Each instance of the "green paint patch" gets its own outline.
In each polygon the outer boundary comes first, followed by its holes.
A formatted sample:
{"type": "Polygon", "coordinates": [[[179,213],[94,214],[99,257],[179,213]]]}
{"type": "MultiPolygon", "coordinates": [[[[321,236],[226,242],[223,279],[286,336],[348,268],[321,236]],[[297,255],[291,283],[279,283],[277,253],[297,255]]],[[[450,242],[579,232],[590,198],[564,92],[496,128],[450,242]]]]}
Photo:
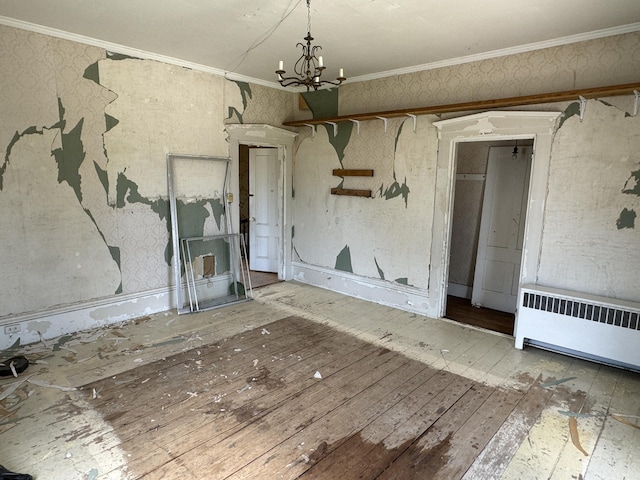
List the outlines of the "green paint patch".
{"type": "Polygon", "coordinates": [[[132,59],[133,60],[141,60],[140,58],[118,53],[107,51],[106,54],[107,58],[111,60],[116,60],[116,61],[132,59]]]}
{"type": "Polygon", "coordinates": [[[335,269],[351,273],[353,273],[353,269],[352,267],[350,250],[347,244],[345,246],[336,258],[335,269]]]}
{"type": "Polygon", "coordinates": [[[4,350],[4,352],[10,352],[18,349],[21,345],[21,339],[19,338],[17,338],[15,342],[7,349],[4,350]]]}
{"type": "MultiPolygon", "coordinates": [[[[249,83],[245,82],[238,81],[232,80],[238,87],[240,91],[241,96],[243,105],[243,112],[247,109],[248,103],[250,98],[252,98],[252,93],[251,88],[249,83]]],[[[231,119],[235,114],[241,124],[243,123],[243,113],[236,108],[231,106],[228,109],[228,119],[231,119]]]]}
{"type": "Polygon", "coordinates": [[[119,120],[116,118],[112,116],[105,113],[105,121],[106,129],[104,133],[108,132],[109,131],[119,124],[119,120]]]}
{"type": "Polygon", "coordinates": [[[89,65],[85,70],[83,74],[83,77],[94,82],[99,85],[100,85],[99,73],[99,66],[98,61],[94,63],[89,65]]]}
{"type": "MultiPolygon", "coordinates": [[[[218,227],[220,229],[224,208],[221,199],[215,198],[213,199],[201,199],[194,202],[185,203],[181,200],[177,200],[176,207],[179,220],[178,229],[181,238],[188,237],[203,237],[205,220],[211,215],[205,206],[209,206],[218,227]]],[[[171,233],[169,201],[164,199],[152,201],[142,196],[139,192],[138,185],[126,177],[125,173],[120,173],[117,178],[116,191],[116,208],[124,208],[127,203],[131,204],[136,203],[147,205],[159,216],[161,220],[166,220],[167,231],[171,233]]],[[[212,253],[220,255],[219,259],[222,260],[226,254],[218,252],[212,252],[206,247],[192,246],[192,257],[212,253]]],[[[171,265],[172,249],[172,243],[170,239],[165,249],[165,259],[168,265],[171,265]]]]}
{"type": "Polygon", "coordinates": [[[324,125],[327,131],[328,137],[331,144],[335,150],[341,165],[343,166],[344,151],[349,142],[354,124],[350,122],[348,123],[343,122],[338,124],[337,135],[334,135],[333,125],[324,125]]]}
{"type": "Polygon", "coordinates": [[[248,104],[248,100],[253,97],[252,96],[251,88],[249,83],[240,81],[234,81],[240,90],[241,95],[243,104],[243,109],[246,109],[248,104]]]}
{"type": "MultiPolygon", "coordinates": [[[[314,118],[324,118],[338,116],[338,88],[300,93],[312,112],[314,118]]],[[[343,167],[344,151],[349,142],[353,128],[353,122],[339,122],[335,136],[333,125],[323,125],[326,130],[331,144],[334,148],[341,164],[343,167]]]]}
{"type": "Polygon", "coordinates": [[[228,109],[228,115],[227,119],[229,119],[233,118],[234,114],[235,114],[240,124],[244,123],[243,122],[242,113],[239,112],[235,107],[229,106],[228,109]]]}
{"type": "Polygon", "coordinates": [[[629,179],[626,182],[624,187],[621,193],[640,196],[640,170],[631,172],[629,179]]]}
{"type": "Polygon", "coordinates": [[[402,133],[403,127],[405,122],[403,121],[399,127],[395,138],[394,147],[394,156],[396,152],[397,151],[397,147],[401,133],[402,133]]]}
{"type": "Polygon", "coordinates": [[[35,133],[41,133],[43,132],[38,132],[35,126],[31,126],[20,134],[17,130],[9,143],[5,152],[5,158],[3,163],[0,167],[0,192],[3,188],[3,176],[9,163],[9,159],[13,148],[20,140],[24,135],[35,133]]]}
{"type": "Polygon", "coordinates": [[[567,120],[573,116],[580,114],[580,102],[574,102],[569,105],[561,115],[559,124],[558,129],[560,129],[566,120],[567,120]]]}
{"type": "MultiPolygon", "coordinates": [[[[246,82],[232,80],[239,88],[242,99],[243,107],[243,111],[245,111],[247,107],[249,99],[252,98],[252,94],[250,84],[246,82]]],[[[243,113],[233,106],[228,106],[228,119],[230,119],[235,115],[240,123],[243,124],[243,113]]]]}
{"type": "Polygon", "coordinates": [[[374,261],[379,275],[382,280],[385,280],[384,272],[383,271],[380,267],[378,263],[376,258],[374,256],[374,261]]]}
{"type": "Polygon", "coordinates": [[[403,285],[408,286],[408,278],[406,277],[400,277],[402,278],[397,278],[394,280],[395,282],[403,285]]]}
{"type": "MultiPolygon", "coordinates": [[[[388,187],[384,190],[384,185],[381,185],[379,191],[380,195],[386,199],[384,200],[389,200],[400,196],[404,199],[405,207],[408,207],[408,194],[410,193],[410,189],[406,183],[406,177],[402,185],[395,181],[388,187]]],[[[395,180],[395,174],[394,177],[395,180]]]]}
{"type": "Polygon", "coordinates": [[[81,138],[84,119],[81,119],[69,133],[62,133],[61,137],[62,143],[62,147],[51,151],[58,165],[58,183],[66,182],[74,191],[79,202],[82,203],[81,178],[79,171],[81,165],[85,158],[85,152],[81,138]]]}
{"type": "Polygon", "coordinates": [[[108,246],[111,255],[114,261],[118,266],[120,269],[121,263],[121,252],[119,247],[115,246],[108,246]]]}
{"type": "Polygon", "coordinates": [[[109,184],[107,171],[103,169],[94,161],[94,167],[96,171],[99,180],[103,186],[106,195],[108,195],[108,184],[109,184]]]}
{"type": "Polygon", "coordinates": [[[630,210],[625,207],[621,212],[616,222],[616,225],[618,229],[632,228],[632,230],[635,226],[636,213],[634,210],[630,210]]]}
{"type": "Polygon", "coordinates": [[[338,116],[338,89],[334,88],[321,90],[305,92],[301,93],[305,101],[312,113],[314,118],[324,118],[338,116]]]}

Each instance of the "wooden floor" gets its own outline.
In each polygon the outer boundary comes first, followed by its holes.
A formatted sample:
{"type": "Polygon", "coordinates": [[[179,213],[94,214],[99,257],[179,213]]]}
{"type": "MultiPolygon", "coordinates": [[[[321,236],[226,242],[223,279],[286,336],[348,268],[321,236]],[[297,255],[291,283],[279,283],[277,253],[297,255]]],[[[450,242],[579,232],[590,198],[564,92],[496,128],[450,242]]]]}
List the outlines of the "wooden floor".
{"type": "Polygon", "coordinates": [[[252,270],[249,271],[252,288],[258,288],[269,285],[274,284],[279,282],[277,273],[263,272],[252,270]]]}
{"type": "MultiPolygon", "coordinates": [[[[112,425],[129,457],[129,472],[132,478],[231,479],[250,478],[281,479],[390,479],[461,478],[510,415],[536,418],[551,393],[538,387],[523,392],[516,389],[490,387],[443,370],[437,370],[415,360],[318,323],[292,316],[219,342],[141,366],[129,372],[86,385],[83,390],[100,392],[92,405],[112,425]]],[[[501,462],[504,453],[495,449],[482,460],[487,465],[501,462]]],[[[521,428],[517,440],[524,440],[528,429],[521,428]]]]}
{"type": "Polygon", "coordinates": [[[36,480],[102,479],[335,478],[418,478],[595,480],[636,479],[640,471],[639,374],[531,348],[515,350],[513,339],[446,320],[431,319],[293,282],[282,282],[256,289],[254,300],[188,316],[165,312],[120,325],[60,337],[13,349],[3,355],[26,354],[32,365],[18,378],[0,377],[0,463],[11,470],[32,474],[36,480]]]}
{"type": "Polygon", "coordinates": [[[487,308],[480,308],[474,307],[469,299],[452,296],[448,296],[445,316],[449,319],[489,330],[506,334],[512,336],[514,332],[514,327],[515,315],[487,308]]]}

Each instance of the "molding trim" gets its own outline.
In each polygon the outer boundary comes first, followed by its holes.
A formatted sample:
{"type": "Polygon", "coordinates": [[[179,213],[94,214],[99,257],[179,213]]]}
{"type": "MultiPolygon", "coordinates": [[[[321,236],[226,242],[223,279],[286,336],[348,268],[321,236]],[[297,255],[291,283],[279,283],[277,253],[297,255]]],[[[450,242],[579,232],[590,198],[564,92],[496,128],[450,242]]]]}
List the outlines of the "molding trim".
{"type": "Polygon", "coordinates": [[[435,69],[459,65],[495,58],[549,48],[612,36],[625,34],[640,31],[640,22],[621,26],[568,36],[550,40],[476,54],[419,65],[349,78],[350,82],[361,82],[435,69]]]}
{"type": "Polygon", "coordinates": [[[293,279],[299,282],[315,286],[360,299],[422,315],[427,315],[428,309],[428,292],[415,288],[378,279],[359,276],[351,273],[298,262],[292,262],[293,270],[293,279]]]}
{"type": "Polygon", "coordinates": [[[4,333],[4,329],[0,330],[0,350],[7,349],[19,339],[21,345],[36,343],[42,339],[46,340],[55,338],[59,336],[120,323],[141,317],[165,311],[175,308],[175,287],[168,287],[132,294],[128,294],[92,301],[62,306],[44,311],[4,317],[0,321],[0,327],[10,325],[20,325],[20,333],[9,335],[4,333]]]}
{"type": "MultiPolygon", "coordinates": [[[[3,16],[0,16],[0,25],[3,25],[102,48],[109,51],[143,59],[154,60],[220,76],[232,81],[241,81],[292,92],[305,92],[304,88],[283,87],[277,82],[273,82],[226,71],[212,67],[125,46],[101,40],[3,16]]],[[[513,47],[424,64],[349,78],[349,83],[356,83],[457,65],[549,48],[596,39],[640,31],[640,22],[539,42],[513,47]]]]}
{"type": "Polygon", "coordinates": [[[223,77],[228,80],[233,81],[239,81],[251,83],[282,90],[293,91],[290,88],[286,89],[276,82],[272,82],[235,73],[216,68],[163,55],[89,37],[7,17],[0,15],[0,25],[3,25],[87,45],[105,49],[107,51],[146,60],[152,60],[223,77]]]}
{"type": "MultiPolygon", "coordinates": [[[[280,224],[279,228],[280,240],[278,244],[278,278],[282,280],[292,280],[292,267],[293,215],[292,201],[293,197],[293,146],[297,133],[277,127],[263,124],[226,124],[226,131],[228,135],[229,155],[231,159],[230,191],[239,196],[239,145],[274,147],[278,149],[278,157],[280,164],[279,193],[278,203],[280,224]]],[[[232,202],[231,207],[232,224],[240,225],[239,202],[232,202]]]]}
{"type": "Polygon", "coordinates": [[[560,112],[504,111],[489,111],[481,113],[434,122],[438,132],[438,155],[436,172],[435,211],[429,273],[430,315],[436,317],[444,315],[448,282],[449,260],[454,190],[456,177],[457,151],[456,144],[462,142],[505,139],[534,139],[534,146],[525,231],[525,238],[519,283],[534,283],[538,267],[550,160],[552,141],[560,112]]]}

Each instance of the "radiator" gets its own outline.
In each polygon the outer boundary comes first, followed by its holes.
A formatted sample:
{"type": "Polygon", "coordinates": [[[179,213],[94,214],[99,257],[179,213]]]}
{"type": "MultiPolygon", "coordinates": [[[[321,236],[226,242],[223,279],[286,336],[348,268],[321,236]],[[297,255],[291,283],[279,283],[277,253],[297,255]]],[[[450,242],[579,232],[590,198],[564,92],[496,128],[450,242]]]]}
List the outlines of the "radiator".
{"type": "Polygon", "coordinates": [[[579,357],[635,370],[640,370],[640,304],[632,302],[578,293],[536,285],[524,285],[519,293],[515,330],[515,347],[521,349],[527,344],[540,347],[579,357]]]}

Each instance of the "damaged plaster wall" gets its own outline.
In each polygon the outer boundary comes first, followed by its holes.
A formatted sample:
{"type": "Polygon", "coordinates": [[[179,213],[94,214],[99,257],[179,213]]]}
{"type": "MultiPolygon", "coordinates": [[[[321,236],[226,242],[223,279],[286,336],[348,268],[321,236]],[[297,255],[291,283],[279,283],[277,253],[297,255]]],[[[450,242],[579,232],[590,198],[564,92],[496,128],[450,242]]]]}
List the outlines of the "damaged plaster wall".
{"type": "MultiPolygon", "coordinates": [[[[433,195],[428,194],[434,190],[437,137],[430,118],[421,117],[417,126],[423,134],[414,133],[412,121],[397,119],[390,120],[386,134],[381,123],[367,122],[362,124],[359,135],[353,128],[341,159],[332,141],[333,127],[319,127],[315,137],[303,133],[295,164],[295,233],[294,242],[297,259],[303,263],[350,272],[360,276],[389,281],[425,289],[431,238],[430,221],[413,224],[411,235],[406,234],[406,218],[433,211],[433,195]],[[332,177],[332,170],[340,168],[355,169],[374,169],[374,177],[332,177]],[[372,190],[372,198],[331,195],[331,188],[338,187],[372,190]],[[409,193],[409,178],[412,185],[421,185],[414,193],[409,193]],[[431,159],[424,159],[425,152],[431,152],[431,159]]],[[[339,130],[347,125],[340,123],[339,130]]]]}
{"type": "Polygon", "coordinates": [[[0,316],[44,309],[56,305],[112,295],[120,290],[121,279],[114,235],[105,234],[113,217],[105,201],[104,192],[96,168],[104,168],[106,161],[101,143],[105,123],[104,110],[110,96],[94,84],[81,79],[85,68],[77,66],[94,62],[103,54],[101,50],[6,27],[0,27],[2,66],[0,107],[4,113],[0,119],[0,139],[3,154],[0,160],[0,243],[5,254],[0,257],[0,269],[3,273],[0,283],[0,316]]]}
{"type": "Polygon", "coordinates": [[[640,301],[638,289],[640,282],[640,223],[633,220],[640,211],[640,117],[635,117],[620,109],[595,100],[588,102],[582,121],[577,114],[566,117],[557,133],[553,144],[538,282],[542,284],[592,294],[633,301],[640,301]]]}
{"type": "MultiPolygon", "coordinates": [[[[291,116],[294,94],[267,89],[172,65],[115,54],[102,49],[15,28],[0,25],[0,59],[4,68],[0,81],[0,142],[2,153],[0,163],[0,244],[4,253],[0,258],[0,323],[26,322],[17,338],[24,342],[64,333],[171,308],[171,250],[166,153],[219,156],[229,156],[225,124],[246,121],[269,123],[291,116]],[[81,321],[63,313],[83,311],[81,321]]],[[[184,200],[180,208],[195,232],[213,234],[224,229],[221,192],[184,200]]],[[[12,345],[16,337],[4,339],[12,345]]]]}
{"type": "MultiPolygon", "coordinates": [[[[363,121],[359,133],[351,122],[338,123],[338,136],[334,137],[332,125],[319,125],[314,138],[308,126],[300,129],[300,146],[295,159],[294,240],[295,257],[300,263],[300,280],[415,311],[427,312],[401,296],[392,301],[381,299],[380,290],[367,279],[384,281],[388,292],[407,294],[407,286],[423,299],[429,295],[429,264],[442,260],[429,258],[434,218],[445,216],[445,212],[434,210],[435,166],[438,144],[432,122],[436,117],[418,117],[415,133],[411,119],[388,119],[386,131],[382,120],[363,121]],[[333,168],[374,168],[374,178],[332,176],[333,168]],[[330,194],[331,187],[371,189],[373,198],[335,196],[330,194]],[[319,273],[310,275],[314,266],[319,273]],[[331,272],[342,279],[337,282],[331,272]]],[[[612,85],[634,82],[640,73],[640,32],[621,35],[459,65],[364,82],[346,83],[337,90],[337,114],[344,115],[612,85]]],[[[569,268],[575,270],[577,277],[590,270],[581,268],[583,259],[575,258],[571,264],[549,265],[559,253],[552,248],[551,236],[563,237],[565,243],[574,240],[575,234],[547,223],[546,228],[558,233],[547,234],[539,279],[540,283],[594,293],[603,293],[638,301],[638,294],[629,291],[638,283],[637,272],[625,260],[618,247],[632,248],[637,229],[629,228],[638,210],[634,205],[638,168],[627,168],[609,180],[610,168],[584,171],[582,181],[607,191],[599,201],[609,201],[616,196],[614,217],[588,223],[594,230],[589,236],[593,241],[588,249],[596,256],[608,248],[609,235],[629,238],[621,242],[614,240],[616,253],[605,253],[604,260],[619,265],[620,278],[596,288],[593,280],[563,280],[569,268]]],[[[617,133],[602,124],[598,138],[602,145],[630,158],[637,158],[630,141],[621,141],[617,133]]],[[[550,103],[512,109],[564,112],[569,103],[550,103]]],[[[615,98],[612,103],[619,106],[618,115],[631,111],[632,100],[615,98]]],[[[555,194],[550,190],[566,188],[553,180],[549,184],[551,200],[555,194]]],[[[578,216],[589,212],[578,204],[582,193],[575,199],[578,216]]],[[[464,112],[440,116],[450,119],[476,112],[464,112]]],[[[613,279],[610,273],[598,275],[599,280],[613,279]]],[[[307,102],[315,114],[314,103],[307,102]]]]}

